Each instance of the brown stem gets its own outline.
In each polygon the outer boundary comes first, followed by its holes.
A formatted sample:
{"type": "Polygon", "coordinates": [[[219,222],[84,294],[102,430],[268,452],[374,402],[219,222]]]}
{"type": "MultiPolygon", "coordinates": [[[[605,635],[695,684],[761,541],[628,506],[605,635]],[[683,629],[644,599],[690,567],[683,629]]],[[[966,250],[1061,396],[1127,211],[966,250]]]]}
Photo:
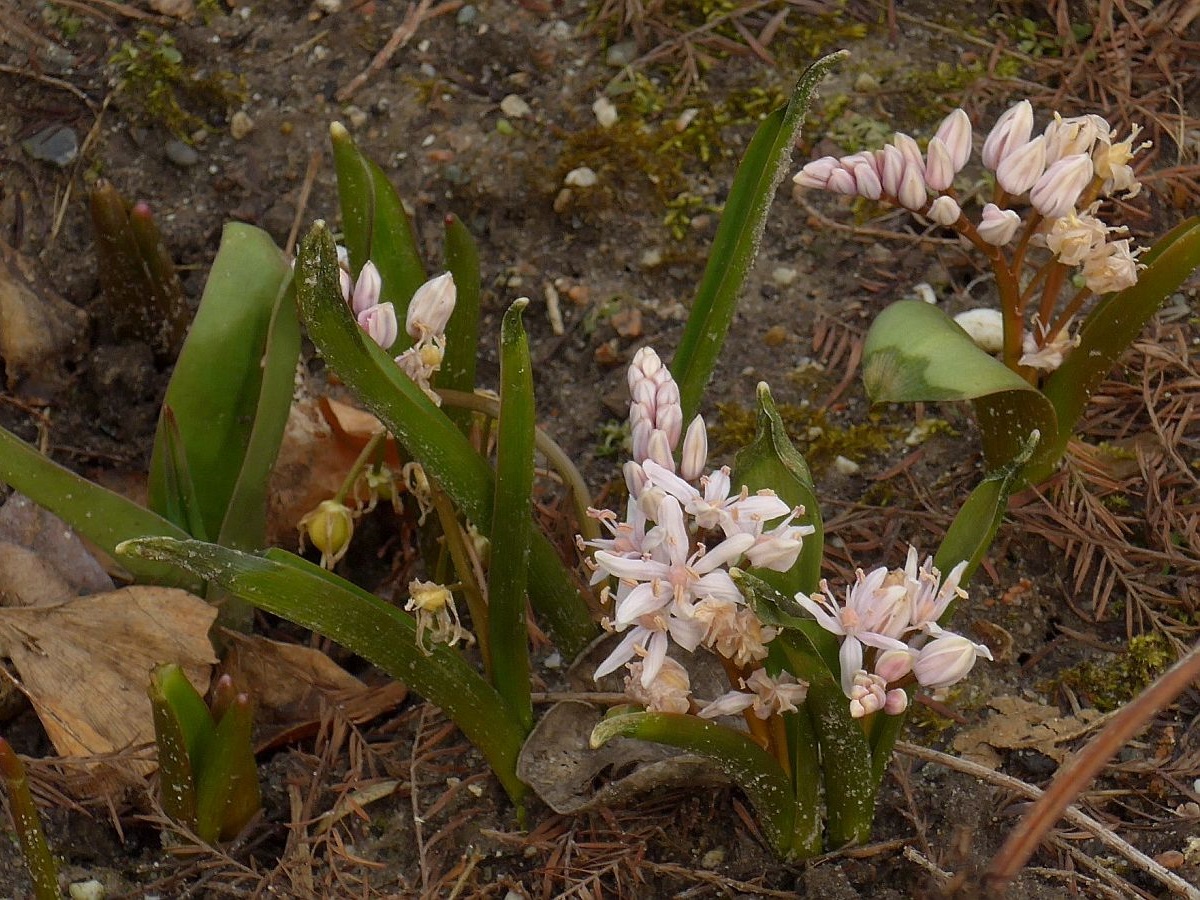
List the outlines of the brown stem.
{"type": "Polygon", "coordinates": [[[445,537],[445,544],[457,573],[466,602],[471,613],[473,629],[478,643],[485,670],[490,680],[492,663],[490,652],[488,606],[470,556],[457,515],[449,498],[440,488],[431,486],[431,498],[445,537]]]}
{"type": "MultiPolygon", "coordinates": [[[[754,715],[753,710],[749,708],[743,711],[743,716],[752,738],[764,748],[778,758],[780,752],[773,748],[772,736],[765,722],[754,715]]],[[[742,689],[742,684],[745,677],[744,672],[729,659],[718,652],[717,656],[728,677],[733,690],[742,689]]]]}
{"type": "Polygon", "coordinates": [[[789,746],[785,726],[781,715],[772,714],[766,722],[770,733],[772,749],[775,757],[786,774],[791,778],[792,770],[789,754],[789,746]]]}
{"type": "Polygon", "coordinates": [[[993,859],[985,876],[989,896],[1003,896],[1006,887],[1031,857],[1049,831],[1058,821],[1066,810],[1124,744],[1145,727],[1148,722],[1200,677],[1200,641],[1183,658],[1112,718],[1108,725],[1062,768],[1043,795],[1032,806],[993,859]]]}
{"type": "Polygon", "coordinates": [[[1066,327],[1069,322],[1079,311],[1083,305],[1092,295],[1092,291],[1085,287],[1078,290],[1067,305],[1053,323],[1046,335],[1045,343],[1050,343],[1066,327]]]}
{"type": "MultiPolygon", "coordinates": [[[[1056,263],[1048,276],[1039,307],[1038,320],[1044,329],[1050,321],[1058,297],[1070,268],[1062,263],[1056,263]]],[[[1041,341],[1039,336],[1035,334],[1039,339],[1039,346],[1044,346],[1051,338],[1047,334],[1046,341],[1041,341]]]]}

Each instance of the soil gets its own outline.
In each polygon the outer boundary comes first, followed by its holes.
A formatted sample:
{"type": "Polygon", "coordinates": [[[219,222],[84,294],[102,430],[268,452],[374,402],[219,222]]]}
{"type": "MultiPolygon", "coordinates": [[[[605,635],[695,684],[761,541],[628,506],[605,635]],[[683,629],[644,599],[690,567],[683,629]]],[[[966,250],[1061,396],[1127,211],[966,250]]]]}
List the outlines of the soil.
{"type": "MultiPolygon", "coordinates": [[[[479,240],[485,291],[480,383],[494,386],[499,318],[512,299],[528,294],[540,424],[568,449],[594,487],[618,477],[605,428],[624,417],[624,362],[648,343],[668,358],[685,320],[738,158],[758,120],[813,55],[847,44],[855,55],[828,80],[797,158],[855,149],[845,115],[924,135],[949,108],[964,101],[979,124],[1019,96],[1034,71],[999,77],[980,43],[1014,41],[1025,15],[1051,35],[1055,26],[1038,3],[907,4],[894,34],[871,4],[773,3],[737,19],[758,36],[774,14],[788,14],[763,59],[726,27],[724,44],[706,44],[702,7],[722,12],[737,3],[674,3],[676,32],[619,25],[638,3],[568,0],[439,4],[352,97],[339,96],[419,4],[300,2],[206,4],[184,21],[122,3],[0,1],[0,13],[16,23],[0,52],[0,238],[42,267],[47,286],[90,315],[90,328],[51,376],[13,380],[0,400],[0,422],[90,478],[127,485],[144,471],[169,367],[158,367],[148,347],[115,337],[95,269],[85,190],[98,176],[150,204],[195,304],[225,221],[258,224],[284,246],[294,225],[338,218],[327,125],[342,120],[408,200],[431,270],[440,258],[442,216],[454,211],[479,240]],[[169,34],[188,79],[220,77],[225,96],[176,90],[187,120],[175,135],[115,58],[127,42],[149,54],[169,34]],[[64,168],[29,158],[20,143],[56,123],[73,129],[82,149],[64,168]],[[606,132],[592,107],[608,90],[621,118],[606,132]],[[598,184],[563,192],[568,171],[588,165],[598,184]],[[168,142],[181,140],[197,157],[185,167],[167,157],[168,142]],[[694,139],[657,149],[688,114],[694,139]],[[635,44],[625,60],[661,50],[628,73],[608,63],[635,44]],[[556,333],[547,297],[557,295],[563,329],[556,333]]],[[[962,896],[1017,822],[1024,801],[965,774],[898,755],[880,801],[874,845],[804,866],[779,864],[764,846],[737,790],[664,789],[621,808],[564,816],[535,805],[524,831],[480,759],[434,708],[412,697],[391,714],[357,727],[331,714],[318,736],[263,755],[264,818],[222,855],[164,848],[144,784],[105,801],[42,790],[49,839],[71,880],[101,879],[112,896],[721,896],[902,897],[940,894],[952,872],[962,896]],[[396,789],[319,837],[303,828],[368,778],[396,779],[396,789]]],[[[931,549],[981,468],[966,410],[924,409],[947,423],[911,460],[904,439],[922,414],[911,409],[870,410],[855,373],[853,348],[878,310],[927,283],[951,312],[987,301],[977,268],[947,242],[923,241],[913,224],[891,215],[855,235],[842,198],[806,195],[803,207],[781,188],[704,409],[726,457],[759,381],[768,380],[779,403],[823,408],[829,440],[797,433],[814,464],[830,533],[830,575],[901,558],[906,542],[931,549]]],[[[1181,571],[1175,607],[1136,595],[1136,570],[1103,593],[1106,555],[1079,566],[1089,538],[1045,540],[1055,509],[1071,510],[1060,491],[1044,503],[1031,494],[1000,535],[960,621],[998,652],[959,695],[913,715],[906,738],[940,748],[988,718],[988,699],[1005,695],[1077,712],[1090,704],[1059,677],[1084,662],[1110,667],[1133,634],[1164,628],[1174,647],[1193,641],[1200,567],[1181,571]]],[[[1200,704],[1193,690],[1159,718],[1088,798],[1088,807],[1148,855],[1187,850],[1200,821],[1200,704]]],[[[1063,834],[1011,888],[1009,897],[1115,896],[1072,856],[1110,853],[1078,834],[1063,834]]],[[[1004,772],[1043,785],[1058,765],[1041,747],[998,751],[1004,772]]],[[[1182,217],[1164,190],[1144,199],[1136,231],[1159,234],[1182,217]]],[[[32,759],[50,753],[35,717],[28,710],[0,730],[32,759]]],[[[19,897],[30,891],[14,840],[0,844],[0,895],[19,897]]],[[[1185,315],[1154,332],[1195,356],[1196,320],[1185,315]]],[[[1150,897],[1163,887],[1115,857],[1103,864],[1150,897]]],[[[1117,386],[1105,392],[1128,406],[1127,427],[1150,429],[1144,405],[1117,386]]],[[[1144,477],[1127,485],[1133,520],[1151,516],[1144,477]]],[[[1200,112],[1194,64],[1180,93],[1192,121],[1200,112]]],[[[550,689],[590,687],[542,665],[537,672],[550,689]]],[[[1180,483],[1171,503],[1200,514],[1195,484],[1180,483]]],[[[1177,874],[1200,884],[1200,856],[1193,847],[1177,874]]],[[[60,784],[61,768],[32,764],[35,784],[60,784]]],[[[370,558],[395,522],[382,512],[375,544],[357,551],[370,558]]],[[[1130,355],[1126,388],[1147,365],[1144,350],[1130,355]]],[[[1176,436],[1184,456],[1196,451],[1196,425],[1176,436]]],[[[1085,436],[1108,440],[1112,422],[1102,418],[1085,436]]],[[[271,634],[304,642],[299,632],[273,621],[271,634]]],[[[338,656],[365,679],[383,677],[338,656]]]]}

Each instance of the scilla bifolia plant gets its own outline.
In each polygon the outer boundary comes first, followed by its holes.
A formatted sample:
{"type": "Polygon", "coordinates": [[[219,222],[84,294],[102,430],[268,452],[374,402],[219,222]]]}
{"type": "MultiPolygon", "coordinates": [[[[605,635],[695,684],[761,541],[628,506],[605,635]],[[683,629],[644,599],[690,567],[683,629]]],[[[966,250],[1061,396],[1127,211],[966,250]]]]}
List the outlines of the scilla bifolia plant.
{"type": "Polygon", "coordinates": [[[749,795],[773,845],[784,857],[801,858],[869,838],[877,791],[914,686],[936,694],[963,678],[987,648],[943,628],[999,522],[1015,468],[987,480],[968,498],[941,547],[936,563],[911,548],[903,569],[858,570],[854,583],[835,590],[819,577],[823,530],[808,468],[785,434],[765,383],[759,387],[759,427],[755,442],[737,454],[734,467],[705,471],[707,441],[703,419],[693,418],[674,459],[682,428],[680,392],[655,353],[645,347],[630,365],[632,457],[623,470],[630,495],[624,516],[593,510],[609,537],[579,542],[594,551],[590,565],[611,609],[604,625],[625,637],[595,671],[596,679],[623,668],[626,692],[644,711],[616,710],[594,728],[593,747],[620,735],[655,741],[708,756],[749,795]],[[727,675],[731,690],[718,698],[693,698],[687,669],[667,653],[670,647],[714,653],[727,675]],[[743,727],[735,728],[714,720],[741,714],[743,727]]]}
{"type": "MultiPolygon", "coordinates": [[[[541,452],[572,488],[578,507],[588,507],[586,490],[566,455],[535,428],[531,360],[522,318],[525,300],[513,302],[501,322],[499,402],[477,395],[474,365],[479,329],[479,267],[471,237],[453,216],[446,223],[445,275],[428,278],[403,204],[380,168],[360,154],[341,125],[331,127],[346,252],[342,257],[325,223],[318,222],[299,247],[295,270],[298,306],[309,335],[328,364],[395,438],[412,468],[405,483],[432,515],[446,548],[425,561],[427,573],[452,572],[454,576],[413,583],[405,612],[325,569],[278,549],[257,556],[208,542],[161,538],[132,541],[122,546],[123,558],[172,564],[245,601],[320,632],[380,666],[442,708],[480,750],[519,809],[526,789],[515,774],[516,756],[532,724],[526,598],[542,626],[566,655],[577,655],[597,633],[586,593],[531,517],[535,450],[541,452]],[[454,604],[455,591],[465,599],[483,670],[479,672],[456,645],[465,628],[454,604]],[[473,414],[495,419],[497,455],[493,461],[470,438],[473,414]]],[[[771,200],[783,174],[814,86],[835,57],[818,62],[800,80],[789,104],[762,122],[738,169],[675,364],[680,415],[694,413],[725,337],[746,272],[754,258],[771,200]]],[[[600,537],[594,522],[582,517],[585,539],[600,537]]]]}
{"type": "Polygon", "coordinates": [[[1113,222],[1112,197],[1132,198],[1141,189],[1130,163],[1141,148],[1136,125],[1123,141],[1098,114],[1064,118],[1056,113],[1041,133],[1034,135],[1034,109],[1023,100],[1000,116],[981,147],[982,164],[993,184],[990,201],[972,215],[954,184],[972,154],[973,130],[967,114],[958,108],[943,120],[923,154],[913,137],[898,132],[883,149],[810,161],[795,177],[796,184],[899,206],[955,231],[989,261],[998,294],[1000,310],[978,310],[958,319],[979,342],[937,308],[918,301],[900,301],[883,312],[870,327],[864,352],[863,375],[868,394],[876,401],[972,400],[990,468],[1010,463],[1034,429],[1043,436],[1021,476],[1026,483],[1039,483],[1054,473],[1090,395],[1161,304],[1200,264],[1200,217],[1185,221],[1147,250],[1132,245],[1123,226],[1113,222]]]}
{"type": "Polygon", "coordinates": [[[58,880],[58,864],[45,838],[40,815],[30,789],[24,763],[5,739],[0,738],[0,782],[4,785],[15,832],[31,879],[35,900],[58,900],[61,896],[58,880]]]}

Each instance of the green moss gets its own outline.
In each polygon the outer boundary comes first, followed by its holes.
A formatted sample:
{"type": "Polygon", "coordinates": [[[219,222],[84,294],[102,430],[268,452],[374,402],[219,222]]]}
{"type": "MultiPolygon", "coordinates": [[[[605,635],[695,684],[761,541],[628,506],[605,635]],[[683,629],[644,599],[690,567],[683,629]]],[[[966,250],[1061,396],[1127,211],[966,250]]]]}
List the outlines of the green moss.
{"type": "Polygon", "coordinates": [[[600,425],[598,431],[598,440],[594,450],[595,457],[602,459],[624,457],[628,455],[630,447],[630,431],[627,420],[609,419],[600,425]]]}
{"type": "Polygon", "coordinates": [[[1102,711],[1111,711],[1132,700],[1168,667],[1174,662],[1175,658],[1165,637],[1157,632],[1132,638],[1125,651],[1102,663],[1085,662],[1061,673],[1059,680],[1102,711]]]}
{"type": "Polygon", "coordinates": [[[42,16],[44,22],[52,28],[57,30],[63,39],[68,42],[78,36],[84,25],[82,18],[70,10],[51,3],[46,5],[43,9],[42,16]]]}
{"type": "MultiPolygon", "coordinates": [[[[870,455],[885,453],[891,448],[894,441],[904,436],[906,429],[885,423],[881,415],[869,412],[866,423],[843,427],[830,422],[827,410],[807,404],[792,404],[782,403],[777,408],[789,436],[814,471],[820,471],[839,455],[860,463],[870,455]]],[[[718,421],[709,428],[709,439],[717,453],[732,453],[749,444],[754,438],[756,427],[756,413],[754,409],[731,403],[717,403],[718,421]]]]}
{"type": "Polygon", "coordinates": [[[222,115],[245,100],[246,88],[242,78],[226,71],[205,75],[185,66],[182,55],[168,34],[141,28],[133,41],[125,41],[108,62],[114,71],[117,93],[131,105],[134,116],[150,123],[160,124],[179,137],[184,137],[207,124],[206,117],[214,113],[222,115]]]}

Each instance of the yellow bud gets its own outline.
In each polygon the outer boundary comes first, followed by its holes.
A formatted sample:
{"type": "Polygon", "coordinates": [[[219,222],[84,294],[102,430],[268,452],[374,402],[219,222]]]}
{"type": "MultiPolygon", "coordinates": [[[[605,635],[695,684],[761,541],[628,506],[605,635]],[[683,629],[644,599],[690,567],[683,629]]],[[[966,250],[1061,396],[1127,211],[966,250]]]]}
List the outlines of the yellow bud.
{"type": "Polygon", "coordinates": [[[437,613],[453,602],[452,595],[448,588],[437,583],[414,580],[409,584],[410,600],[409,606],[414,609],[429,613],[437,613]]]}
{"type": "Polygon", "coordinates": [[[321,551],[321,565],[331,569],[345,554],[349,547],[354,529],[352,510],[336,500],[325,500],[301,519],[299,526],[302,536],[307,535],[314,547],[321,551]]]}

